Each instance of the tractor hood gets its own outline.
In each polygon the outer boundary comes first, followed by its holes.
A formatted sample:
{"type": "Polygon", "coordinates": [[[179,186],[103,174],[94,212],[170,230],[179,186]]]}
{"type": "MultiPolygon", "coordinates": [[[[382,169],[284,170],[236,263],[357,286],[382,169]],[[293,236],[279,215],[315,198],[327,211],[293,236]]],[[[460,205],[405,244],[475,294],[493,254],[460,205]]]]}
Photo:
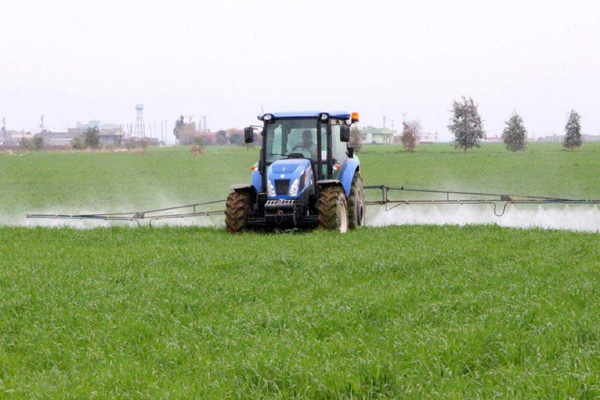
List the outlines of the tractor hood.
{"type": "Polygon", "coordinates": [[[273,199],[293,199],[299,197],[302,192],[312,181],[312,172],[310,159],[287,159],[273,162],[269,167],[267,173],[268,198],[273,199]]]}

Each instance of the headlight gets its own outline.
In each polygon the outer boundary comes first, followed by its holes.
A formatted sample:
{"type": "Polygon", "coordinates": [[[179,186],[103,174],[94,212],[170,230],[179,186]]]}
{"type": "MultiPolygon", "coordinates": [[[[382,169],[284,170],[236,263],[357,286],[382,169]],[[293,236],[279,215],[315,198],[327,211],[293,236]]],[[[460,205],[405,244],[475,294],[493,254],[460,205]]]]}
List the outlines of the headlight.
{"type": "Polygon", "coordinates": [[[294,180],[289,191],[289,196],[295,196],[298,194],[299,184],[300,182],[298,178],[294,180]]]}
{"type": "Polygon", "coordinates": [[[270,180],[271,179],[267,179],[267,183],[268,195],[270,197],[275,197],[276,195],[275,190],[270,180]]]}

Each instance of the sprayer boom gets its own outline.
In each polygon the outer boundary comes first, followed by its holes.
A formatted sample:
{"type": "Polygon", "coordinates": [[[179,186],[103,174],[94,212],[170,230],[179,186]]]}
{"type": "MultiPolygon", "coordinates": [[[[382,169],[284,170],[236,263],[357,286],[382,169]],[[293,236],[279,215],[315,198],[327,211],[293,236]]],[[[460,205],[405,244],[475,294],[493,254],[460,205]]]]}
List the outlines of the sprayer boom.
{"type": "Polygon", "coordinates": [[[488,193],[478,192],[450,191],[427,189],[411,189],[403,187],[390,187],[383,185],[365,186],[364,190],[380,190],[382,194],[381,200],[365,201],[365,205],[386,205],[385,211],[388,211],[400,205],[439,205],[443,204],[458,205],[492,205],[496,216],[501,217],[505,212],[508,205],[525,204],[536,204],[540,205],[549,204],[569,204],[592,205],[600,204],[600,200],[586,200],[572,199],[538,196],[488,193]],[[389,193],[393,191],[398,191],[444,195],[445,198],[435,199],[389,199],[389,193]]]}
{"type": "Polygon", "coordinates": [[[65,214],[27,214],[26,218],[37,219],[51,219],[88,220],[115,221],[126,221],[139,223],[140,220],[149,220],[150,224],[154,221],[159,220],[217,215],[221,215],[225,212],[221,210],[201,211],[199,207],[226,202],[223,200],[212,201],[187,205],[164,208],[145,211],[124,212],[116,213],[106,213],[84,214],[73,215],[65,214]]]}

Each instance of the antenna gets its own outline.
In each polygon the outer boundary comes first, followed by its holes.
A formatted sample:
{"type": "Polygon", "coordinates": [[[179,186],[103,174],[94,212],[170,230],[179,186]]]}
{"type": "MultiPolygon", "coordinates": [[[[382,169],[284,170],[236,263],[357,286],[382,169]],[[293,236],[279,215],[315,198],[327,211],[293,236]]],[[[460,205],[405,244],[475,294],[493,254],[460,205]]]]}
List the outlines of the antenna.
{"type": "Polygon", "coordinates": [[[136,120],[135,127],[134,136],[141,138],[145,138],[145,127],[143,113],[144,106],[141,104],[137,104],[135,107],[137,111],[136,112],[136,120]]]}

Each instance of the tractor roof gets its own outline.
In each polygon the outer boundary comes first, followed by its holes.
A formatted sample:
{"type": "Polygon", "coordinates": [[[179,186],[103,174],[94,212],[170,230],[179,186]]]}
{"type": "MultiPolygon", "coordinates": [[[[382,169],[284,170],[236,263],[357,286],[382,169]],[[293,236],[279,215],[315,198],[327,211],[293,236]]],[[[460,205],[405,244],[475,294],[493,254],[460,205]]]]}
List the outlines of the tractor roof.
{"type": "Polygon", "coordinates": [[[258,119],[262,120],[264,116],[269,114],[273,115],[273,118],[278,119],[306,118],[316,118],[323,113],[327,113],[330,117],[334,118],[343,119],[347,119],[351,118],[351,113],[346,111],[333,111],[329,112],[325,111],[300,111],[298,112],[282,112],[266,113],[258,115],[258,119]]]}

